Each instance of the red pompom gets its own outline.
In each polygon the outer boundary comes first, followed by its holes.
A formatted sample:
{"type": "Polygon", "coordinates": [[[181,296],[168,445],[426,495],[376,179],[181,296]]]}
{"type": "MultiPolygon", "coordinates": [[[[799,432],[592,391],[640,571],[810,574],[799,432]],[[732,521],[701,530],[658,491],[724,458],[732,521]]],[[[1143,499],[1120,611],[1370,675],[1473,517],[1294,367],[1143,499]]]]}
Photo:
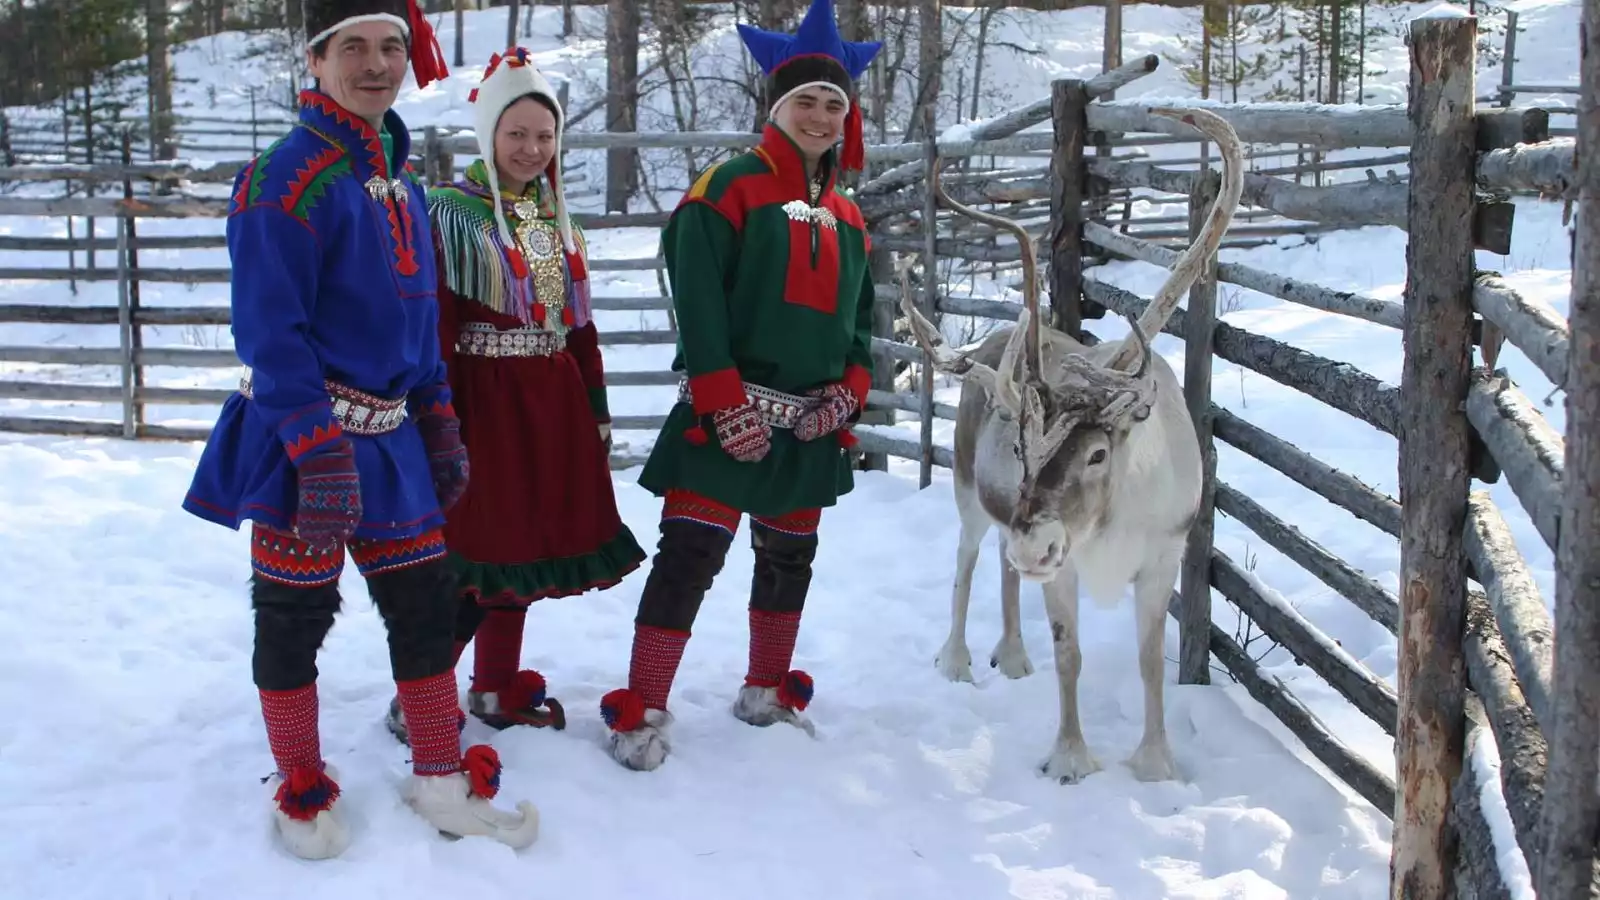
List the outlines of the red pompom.
{"type": "Polygon", "coordinates": [[[274,799],[281,811],[290,818],[299,821],[311,821],[319,812],[329,809],[340,793],[338,785],[318,766],[300,766],[292,770],[276,791],[274,799]]]}
{"type": "Polygon", "coordinates": [[[690,444],[698,446],[706,444],[709,440],[709,436],[703,427],[697,423],[684,431],[684,437],[690,444]]]}
{"type": "Polygon", "coordinates": [[[462,770],[468,777],[471,793],[490,800],[498,793],[502,768],[497,752],[489,745],[475,745],[466,749],[462,759],[462,770]]]}
{"type": "Polygon", "coordinates": [[[527,264],[520,251],[514,248],[508,247],[505,252],[514,274],[517,278],[527,278],[529,275],[529,270],[527,264]]]}
{"type": "Polygon", "coordinates": [[[614,731],[623,732],[633,731],[643,723],[645,708],[642,697],[634,691],[624,688],[620,688],[609,692],[601,698],[601,715],[608,726],[614,731]]]}
{"type": "Polygon", "coordinates": [[[802,670],[792,670],[784,675],[777,688],[777,700],[780,705],[796,710],[804,710],[813,697],[814,685],[811,676],[802,670]]]}
{"type": "Polygon", "coordinates": [[[535,302],[532,307],[533,317],[535,324],[541,327],[545,326],[546,318],[546,309],[543,304],[535,302]]]}
{"type": "Polygon", "coordinates": [[[561,316],[563,324],[570,327],[576,324],[575,315],[571,306],[567,305],[563,307],[562,316],[561,316]]]}
{"type": "Polygon", "coordinates": [[[514,674],[509,684],[498,692],[502,712],[522,712],[542,706],[546,699],[546,681],[540,673],[534,670],[521,670],[514,674]]]}

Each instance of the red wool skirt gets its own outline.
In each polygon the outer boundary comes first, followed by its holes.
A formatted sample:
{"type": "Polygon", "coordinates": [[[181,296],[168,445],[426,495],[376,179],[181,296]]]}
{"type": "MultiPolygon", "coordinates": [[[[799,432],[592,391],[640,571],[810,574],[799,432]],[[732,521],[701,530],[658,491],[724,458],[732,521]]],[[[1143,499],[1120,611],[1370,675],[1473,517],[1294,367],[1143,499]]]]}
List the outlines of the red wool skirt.
{"type": "Polygon", "coordinates": [[[461,579],[461,591],[485,604],[527,604],[545,597],[574,595],[611,586],[640,565],[646,555],[618,514],[607,455],[575,357],[565,351],[550,356],[487,357],[456,354],[451,364],[450,381],[471,468],[467,491],[447,515],[444,538],[461,579]]]}

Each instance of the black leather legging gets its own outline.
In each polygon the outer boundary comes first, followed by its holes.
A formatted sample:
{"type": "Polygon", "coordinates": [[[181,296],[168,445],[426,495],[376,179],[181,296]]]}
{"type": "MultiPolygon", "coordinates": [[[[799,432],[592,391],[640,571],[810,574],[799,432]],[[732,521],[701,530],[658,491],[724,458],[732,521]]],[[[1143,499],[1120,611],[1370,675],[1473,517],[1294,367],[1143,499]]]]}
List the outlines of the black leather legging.
{"type": "MultiPolygon", "coordinates": [[[[725,530],[701,523],[684,521],[663,521],[658,550],[636,614],[636,624],[690,632],[706,592],[723,567],[733,537],[725,530]]],[[[750,597],[751,608],[773,612],[802,612],[808,592],[818,537],[793,535],[752,523],[751,537],[755,560],[750,597]]]]}
{"type": "MultiPolygon", "coordinates": [[[[377,574],[368,579],[369,592],[387,628],[392,674],[396,681],[416,680],[443,672],[453,665],[453,626],[456,615],[455,576],[443,558],[402,569],[377,574]]],[[[316,657],[342,603],[335,584],[306,588],[281,584],[252,575],[251,592],[255,618],[255,644],[252,665],[256,687],[276,691],[296,689],[317,679],[316,657]]]]}

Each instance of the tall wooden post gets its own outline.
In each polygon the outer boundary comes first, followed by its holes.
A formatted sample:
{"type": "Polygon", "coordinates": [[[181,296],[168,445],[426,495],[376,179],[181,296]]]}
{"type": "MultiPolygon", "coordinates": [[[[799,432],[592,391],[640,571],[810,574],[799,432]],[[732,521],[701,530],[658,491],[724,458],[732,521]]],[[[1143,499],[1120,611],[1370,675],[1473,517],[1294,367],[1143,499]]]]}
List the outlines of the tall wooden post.
{"type": "MultiPolygon", "coordinates": [[[[1213,254],[1200,278],[1192,285],[1187,303],[1184,390],[1186,403],[1200,445],[1203,477],[1200,505],[1188,537],[1180,582],[1180,644],[1178,660],[1178,682],[1188,684],[1210,684],[1210,640],[1212,624],[1211,555],[1214,541],[1216,452],[1212,431],[1211,396],[1214,330],[1217,316],[1217,260],[1213,254]]],[[[1221,181],[1219,172],[1202,169],[1189,200],[1189,236],[1192,241],[1201,234],[1210,208],[1220,191],[1221,181]]]]}
{"type": "MultiPolygon", "coordinates": [[[[919,0],[919,114],[925,145],[925,197],[922,226],[924,239],[923,260],[923,315],[936,322],[937,299],[939,291],[936,249],[937,225],[937,199],[932,187],[937,161],[936,101],[940,91],[943,52],[942,29],[942,6],[939,0],[919,0]]],[[[930,486],[932,478],[933,369],[931,356],[925,355],[921,368],[920,488],[930,486]]]]}
{"type": "Polygon", "coordinates": [[[1087,185],[1087,169],[1084,157],[1089,97],[1084,81],[1064,79],[1052,82],[1053,145],[1050,168],[1051,182],[1051,234],[1049,260],[1049,284],[1050,312],[1053,327],[1075,337],[1079,335],[1082,319],[1083,204],[1087,185]]]}
{"type": "MultiPolygon", "coordinates": [[[[896,359],[874,347],[873,360],[872,388],[890,393],[895,393],[895,373],[896,359]]],[[[868,256],[869,277],[874,285],[895,284],[895,278],[890,251],[883,249],[873,249],[868,256]]],[[[896,303],[877,300],[874,307],[873,336],[893,341],[896,303]]],[[[866,409],[861,414],[859,420],[862,424],[894,424],[896,414],[894,410],[866,409]]],[[[878,471],[888,471],[888,454],[868,452],[863,456],[863,468],[878,471]]]]}
{"type": "Polygon", "coordinates": [[[1590,897],[1594,878],[1595,835],[1600,823],[1600,798],[1596,798],[1597,755],[1600,751],[1600,155],[1600,0],[1585,0],[1580,35],[1580,90],[1577,106],[1578,213],[1573,249],[1563,497],[1557,552],[1553,714],[1540,832],[1543,850],[1534,879],[1540,898],[1590,897]]]}
{"type": "Polygon", "coordinates": [[[1458,839],[1449,815],[1451,787],[1462,769],[1466,678],[1463,651],[1466,593],[1463,539],[1469,488],[1469,425],[1464,411],[1471,361],[1475,144],[1474,95],[1475,16],[1437,15],[1411,21],[1409,113],[1412,134],[1401,395],[1402,417],[1399,445],[1399,487],[1402,512],[1397,732],[1397,785],[1390,895],[1397,898],[1452,898],[1458,839]]]}

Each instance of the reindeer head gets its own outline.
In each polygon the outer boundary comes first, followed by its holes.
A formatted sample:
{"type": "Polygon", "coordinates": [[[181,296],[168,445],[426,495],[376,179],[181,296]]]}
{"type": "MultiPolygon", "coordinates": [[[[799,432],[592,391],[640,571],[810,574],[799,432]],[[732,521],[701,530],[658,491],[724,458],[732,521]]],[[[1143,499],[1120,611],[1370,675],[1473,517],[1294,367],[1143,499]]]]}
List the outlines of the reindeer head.
{"type": "Polygon", "coordinates": [[[1193,123],[1217,142],[1223,159],[1223,185],[1199,238],[1179,258],[1166,282],[1122,343],[1092,351],[1065,335],[1044,342],[1038,317],[1037,263],[1030,238],[1020,226],[1002,217],[974,210],[950,199],[938,185],[936,166],[933,186],[941,201],[961,214],[1013,232],[1022,252],[1024,306],[996,365],[947,348],[937,329],[915,309],[907,292],[901,298],[915,336],[940,369],[981,383],[989,400],[980,414],[964,405],[956,427],[971,429],[973,475],[983,507],[1005,531],[1008,559],[1029,580],[1051,581],[1075,545],[1103,529],[1113,513],[1133,460],[1141,453],[1139,427],[1151,416],[1157,395],[1148,337],[1164,328],[1184,291],[1198,278],[1226,230],[1242,190],[1241,150],[1236,134],[1220,116],[1200,110],[1154,110],[1193,123]]]}

